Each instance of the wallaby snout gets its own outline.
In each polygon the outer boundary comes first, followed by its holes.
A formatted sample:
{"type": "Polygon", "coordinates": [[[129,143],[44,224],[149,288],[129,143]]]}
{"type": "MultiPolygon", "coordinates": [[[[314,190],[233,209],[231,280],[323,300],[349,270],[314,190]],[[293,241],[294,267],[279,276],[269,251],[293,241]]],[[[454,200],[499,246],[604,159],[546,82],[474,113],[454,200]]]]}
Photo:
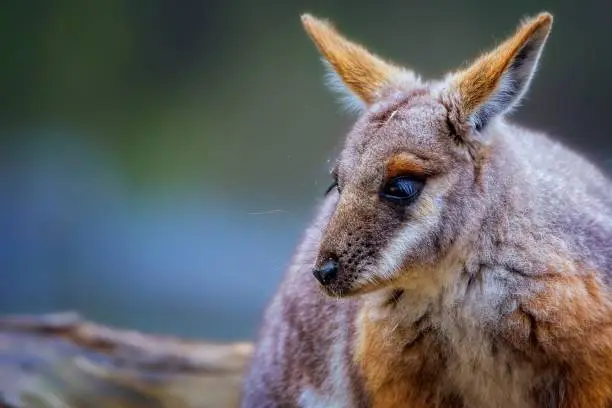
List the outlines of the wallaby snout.
{"type": "Polygon", "coordinates": [[[321,265],[323,266],[313,268],[313,274],[318,281],[323,285],[327,285],[333,282],[337,278],[339,269],[340,269],[339,264],[336,259],[331,258],[321,265]]]}
{"type": "Polygon", "coordinates": [[[313,273],[328,294],[335,296],[345,296],[363,292],[374,280],[372,270],[377,261],[378,252],[377,248],[385,244],[378,239],[383,235],[376,231],[378,218],[376,209],[365,205],[369,200],[362,198],[352,197],[352,199],[340,199],[334,215],[326,230],[320,246],[313,273]]]}

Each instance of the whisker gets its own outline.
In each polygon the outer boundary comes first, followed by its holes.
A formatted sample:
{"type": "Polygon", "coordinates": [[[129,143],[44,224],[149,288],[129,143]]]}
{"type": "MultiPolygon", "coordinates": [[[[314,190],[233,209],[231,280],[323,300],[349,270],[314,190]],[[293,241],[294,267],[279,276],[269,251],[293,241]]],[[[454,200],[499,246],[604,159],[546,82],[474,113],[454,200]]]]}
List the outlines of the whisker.
{"type": "Polygon", "coordinates": [[[252,215],[264,215],[280,213],[285,212],[287,211],[280,209],[275,209],[273,210],[266,210],[262,211],[250,212],[247,214],[252,215]]]}

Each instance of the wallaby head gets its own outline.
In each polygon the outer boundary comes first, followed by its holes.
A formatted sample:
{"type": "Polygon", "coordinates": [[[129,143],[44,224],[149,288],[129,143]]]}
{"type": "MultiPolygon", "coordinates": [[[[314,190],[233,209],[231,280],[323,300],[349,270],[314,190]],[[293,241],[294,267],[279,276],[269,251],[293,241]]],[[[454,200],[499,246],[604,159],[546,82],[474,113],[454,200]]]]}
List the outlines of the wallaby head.
{"type": "Polygon", "coordinates": [[[302,16],[304,27],[318,48],[330,70],[334,87],[347,92],[351,106],[360,108],[360,117],[348,136],[333,170],[337,188],[329,194],[337,195],[336,207],[325,229],[315,267],[314,274],[328,294],[335,296],[350,296],[390,286],[402,288],[418,287],[421,291],[430,284],[437,285],[444,279],[445,264],[460,256],[456,250],[469,226],[477,228],[485,209],[496,205],[492,190],[482,186],[493,178],[506,176],[487,174],[487,152],[494,137],[504,137],[503,115],[516,105],[528,87],[552,24],[552,15],[544,13],[522,23],[515,34],[489,53],[483,55],[467,68],[448,74],[443,80],[423,81],[412,71],[387,62],[339,34],[329,23],[307,15],[302,16]]]}

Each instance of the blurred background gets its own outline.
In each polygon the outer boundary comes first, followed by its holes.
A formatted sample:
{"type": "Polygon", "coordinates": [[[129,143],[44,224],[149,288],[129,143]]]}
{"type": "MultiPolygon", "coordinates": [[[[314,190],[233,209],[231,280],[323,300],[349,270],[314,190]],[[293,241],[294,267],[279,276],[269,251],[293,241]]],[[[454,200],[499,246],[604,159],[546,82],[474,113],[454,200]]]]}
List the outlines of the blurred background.
{"type": "Polygon", "coordinates": [[[103,323],[156,332],[219,340],[253,339],[265,305],[280,280],[294,248],[328,182],[329,164],[352,121],[322,84],[323,71],[317,52],[302,30],[298,15],[306,11],[332,19],[342,32],[388,58],[408,65],[430,79],[469,61],[512,32],[521,18],[547,8],[557,17],[536,80],[515,119],[534,128],[548,131],[606,169],[612,169],[608,116],[611,108],[612,60],[610,17],[612,5],[602,1],[425,1],[403,0],[367,1],[228,0],[54,1],[2,1],[0,24],[0,313],[34,313],[73,309],[103,323]]]}

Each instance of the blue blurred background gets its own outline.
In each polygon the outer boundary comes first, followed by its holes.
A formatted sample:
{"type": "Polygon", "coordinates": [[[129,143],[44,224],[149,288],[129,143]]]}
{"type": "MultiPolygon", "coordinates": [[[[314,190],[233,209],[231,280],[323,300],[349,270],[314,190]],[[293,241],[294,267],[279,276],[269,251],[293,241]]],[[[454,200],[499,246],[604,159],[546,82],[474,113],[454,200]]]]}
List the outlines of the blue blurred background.
{"type": "Polygon", "coordinates": [[[224,340],[253,338],[264,306],[280,280],[294,248],[328,182],[328,166],[352,121],[322,84],[323,70],[314,47],[303,32],[298,17],[304,10],[332,19],[344,34],[432,79],[467,62],[511,33],[521,18],[545,9],[555,13],[555,25],[536,80],[515,118],[524,124],[547,131],[607,169],[612,143],[609,128],[612,84],[611,3],[600,1],[425,1],[403,0],[369,1],[226,0],[58,1],[2,1],[0,20],[0,313],[42,312],[73,309],[104,323],[184,336],[224,340]]]}

